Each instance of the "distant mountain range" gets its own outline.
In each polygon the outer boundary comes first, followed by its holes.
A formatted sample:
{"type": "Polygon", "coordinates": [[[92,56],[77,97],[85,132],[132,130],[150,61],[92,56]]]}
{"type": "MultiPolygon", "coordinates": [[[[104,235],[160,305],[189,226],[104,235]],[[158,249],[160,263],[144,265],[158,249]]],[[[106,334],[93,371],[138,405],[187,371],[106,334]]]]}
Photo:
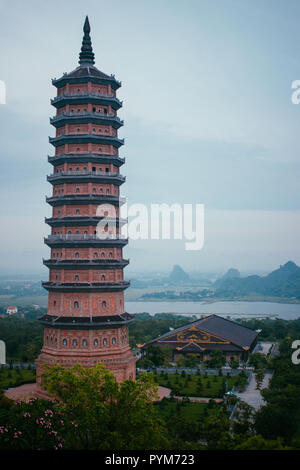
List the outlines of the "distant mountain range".
{"type": "Polygon", "coordinates": [[[190,281],[190,278],[188,274],[178,265],[174,265],[174,266],[171,273],[170,272],[169,280],[172,282],[186,282],[190,281]]]}
{"type": "Polygon", "coordinates": [[[300,299],[300,268],[294,262],[290,261],[276,269],[266,276],[253,275],[245,277],[240,277],[239,271],[231,268],[224,276],[216,281],[213,286],[216,290],[216,295],[220,297],[237,297],[261,295],[264,296],[300,299]]]}
{"type": "Polygon", "coordinates": [[[233,268],[230,268],[223,276],[215,281],[214,286],[215,288],[220,287],[223,285],[224,281],[225,281],[229,279],[236,279],[241,277],[240,273],[237,269],[233,268]]]}

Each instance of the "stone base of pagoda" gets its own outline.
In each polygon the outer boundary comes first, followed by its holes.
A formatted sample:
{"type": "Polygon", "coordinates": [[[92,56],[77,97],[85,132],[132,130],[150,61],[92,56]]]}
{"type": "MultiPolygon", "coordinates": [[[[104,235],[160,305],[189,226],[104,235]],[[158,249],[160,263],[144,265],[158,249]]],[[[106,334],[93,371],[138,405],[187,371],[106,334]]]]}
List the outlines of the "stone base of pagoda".
{"type": "Polygon", "coordinates": [[[95,367],[100,361],[112,373],[117,381],[121,382],[127,379],[135,380],[136,376],[136,359],[130,350],[124,353],[119,353],[113,354],[110,352],[98,354],[92,354],[88,356],[82,357],[82,355],[68,354],[64,352],[60,354],[56,352],[55,356],[42,351],[41,353],[35,362],[36,366],[37,386],[37,395],[41,398],[46,398],[46,392],[42,385],[42,376],[45,366],[61,365],[66,368],[71,368],[76,364],[80,364],[86,368],[90,368],[95,367]]]}

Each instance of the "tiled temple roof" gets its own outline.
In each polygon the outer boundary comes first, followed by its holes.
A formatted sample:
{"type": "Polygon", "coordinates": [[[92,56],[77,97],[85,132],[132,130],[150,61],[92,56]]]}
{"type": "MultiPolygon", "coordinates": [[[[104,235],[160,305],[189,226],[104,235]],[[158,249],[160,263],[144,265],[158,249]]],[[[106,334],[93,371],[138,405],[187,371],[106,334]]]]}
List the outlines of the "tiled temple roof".
{"type": "Polygon", "coordinates": [[[256,331],[214,314],[212,314],[204,318],[188,324],[168,332],[158,338],[154,339],[148,344],[156,342],[159,339],[166,338],[171,335],[187,330],[192,326],[200,330],[227,340],[243,348],[250,347],[253,342],[256,338],[258,334],[256,331]]]}

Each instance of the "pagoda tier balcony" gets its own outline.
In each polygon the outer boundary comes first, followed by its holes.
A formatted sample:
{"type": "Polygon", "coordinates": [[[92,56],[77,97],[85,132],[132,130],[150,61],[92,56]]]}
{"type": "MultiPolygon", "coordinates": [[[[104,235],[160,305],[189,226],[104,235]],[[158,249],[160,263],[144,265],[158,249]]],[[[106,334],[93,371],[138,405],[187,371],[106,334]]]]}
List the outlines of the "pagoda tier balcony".
{"type": "Polygon", "coordinates": [[[122,314],[106,316],[93,316],[85,317],[81,316],[73,317],[61,315],[59,316],[46,314],[38,318],[38,321],[47,326],[58,328],[77,329],[75,328],[84,329],[95,329],[99,328],[102,329],[114,327],[121,327],[133,321],[134,319],[134,315],[125,312],[122,314]]]}
{"type": "Polygon", "coordinates": [[[74,270],[81,269],[123,269],[129,264],[129,260],[120,258],[121,259],[101,259],[103,258],[95,259],[77,259],[43,259],[43,264],[49,268],[54,269],[70,269],[74,270]]]}
{"type": "Polygon", "coordinates": [[[53,184],[72,183],[88,182],[103,183],[103,184],[108,183],[108,184],[112,183],[118,186],[122,184],[126,181],[126,177],[119,174],[115,172],[91,171],[61,171],[63,172],[58,172],[51,175],[47,176],[47,181],[53,184]]]}
{"type": "Polygon", "coordinates": [[[97,112],[70,112],[68,113],[64,112],[64,113],[57,115],[50,119],[50,123],[57,128],[61,127],[67,124],[81,124],[92,123],[100,125],[111,125],[114,129],[119,129],[125,123],[115,114],[108,114],[97,112]]]}
{"type": "Polygon", "coordinates": [[[101,154],[89,153],[83,154],[77,153],[79,154],[75,154],[69,153],[71,154],[62,154],[55,156],[48,156],[48,162],[55,166],[60,165],[66,163],[89,163],[87,162],[102,164],[108,164],[110,163],[118,167],[119,167],[125,163],[125,158],[120,157],[119,155],[101,154]]]}
{"type": "Polygon", "coordinates": [[[116,225],[117,227],[122,226],[128,223],[128,219],[126,218],[102,216],[63,216],[57,217],[45,218],[45,223],[52,227],[70,226],[97,226],[98,223],[104,219],[109,223],[116,225]]]}
{"type": "Polygon", "coordinates": [[[111,94],[103,94],[92,92],[79,92],[77,93],[64,93],[58,96],[51,100],[51,103],[54,107],[59,108],[66,106],[68,104],[72,105],[91,104],[99,105],[110,106],[115,110],[122,108],[122,103],[115,95],[111,94]]]}
{"type": "Polygon", "coordinates": [[[63,282],[42,281],[42,285],[47,291],[56,292],[109,292],[122,291],[129,287],[130,283],[129,281],[107,282],[69,282],[61,283],[63,282]]]}
{"type": "Polygon", "coordinates": [[[50,235],[44,239],[45,244],[51,248],[64,247],[74,248],[87,247],[93,247],[97,248],[108,247],[122,247],[128,244],[128,239],[121,234],[109,235],[105,238],[100,238],[97,234],[77,235],[76,234],[72,235],[67,234],[65,235],[60,234],[56,235],[50,235]]]}
{"type": "Polygon", "coordinates": [[[115,205],[120,206],[125,203],[126,199],[125,197],[119,197],[118,195],[102,194],[80,194],[73,194],[59,195],[50,197],[46,197],[46,202],[52,206],[68,205],[73,204],[104,204],[106,203],[115,205]]]}
{"type": "Polygon", "coordinates": [[[102,73],[95,67],[90,65],[89,63],[89,67],[84,67],[80,66],[72,72],[68,73],[64,73],[63,76],[57,79],[56,78],[52,79],[52,84],[58,89],[63,87],[69,84],[81,84],[90,82],[94,84],[111,85],[112,89],[116,90],[121,87],[121,82],[116,79],[114,75],[107,75],[102,73]]]}
{"type": "Polygon", "coordinates": [[[90,133],[91,134],[63,134],[57,137],[49,137],[49,143],[56,147],[68,144],[74,144],[78,145],[81,144],[92,143],[102,145],[111,145],[117,148],[121,147],[124,143],[124,139],[120,139],[116,136],[103,135],[99,135],[90,133]]]}

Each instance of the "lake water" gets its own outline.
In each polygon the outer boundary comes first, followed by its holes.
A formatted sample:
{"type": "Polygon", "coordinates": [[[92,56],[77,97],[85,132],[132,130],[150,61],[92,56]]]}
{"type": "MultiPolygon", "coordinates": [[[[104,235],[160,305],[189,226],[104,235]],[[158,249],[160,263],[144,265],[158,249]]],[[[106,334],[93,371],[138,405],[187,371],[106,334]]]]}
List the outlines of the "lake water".
{"type": "Polygon", "coordinates": [[[130,313],[139,313],[146,312],[153,315],[157,313],[172,313],[201,316],[201,315],[214,313],[224,317],[231,316],[234,318],[239,318],[243,317],[252,318],[261,316],[264,317],[276,315],[277,318],[288,320],[300,318],[300,304],[264,302],[230,301],[209,303],[201,302],[140,302],[126,301],[126,311],[130,313]]]}

